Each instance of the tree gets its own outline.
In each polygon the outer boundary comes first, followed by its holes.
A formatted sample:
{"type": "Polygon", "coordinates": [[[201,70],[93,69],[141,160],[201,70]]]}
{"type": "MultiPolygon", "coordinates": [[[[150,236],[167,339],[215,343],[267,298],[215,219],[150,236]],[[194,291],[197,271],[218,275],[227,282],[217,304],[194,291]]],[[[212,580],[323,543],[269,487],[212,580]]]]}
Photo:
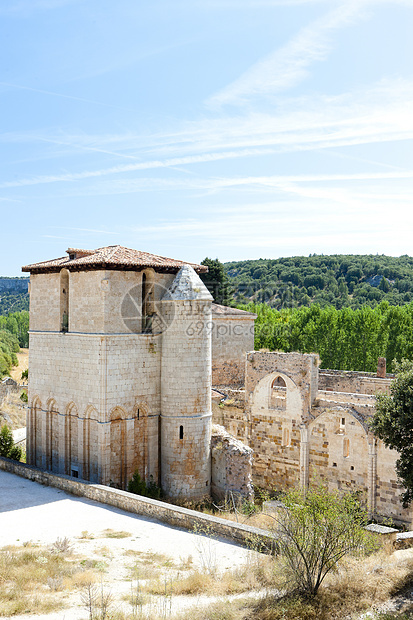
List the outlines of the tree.
{"type": "Polygon", "coordinates": [[[408,506],[413,499],[413,361],[403,360],[399,363],[395,363],[396,377],[390,388],[390,395],[381,394],[376,396],[376,412],[371,422],[371,427],[374,433],[384,442],[387,447],[398,451],[399,457],[396,463],[396,471],[399,479],[405,490],[402,499],[404,508],[408,506]]]}
{"type": "Polygon", "coordinates": [[[0,456],[6,457],[15,460],[20,461],[22,455],[22,451],[21,447],[15,445],[14,442],[13,435],[11,429],[7,425],[3,425],[0,430],[0,456]]]}
{"type": "Polygon", "coordinates": [[[214,299],[215,303],[229,306],[233,304],[233,290],[229,283],[229,278],[222,263],[217,259],[214,260],[207,257],[200,263],[203,265],[208,267],[208,273],[204,274],[200,274],[200,276],[205,285],[211,293],[214,299]]]}
{"type": "Polygon", "coordinates": [[[287,492],[282,499],[283,505],[278,512],[278,516],[274,517],[276,522],[275,537],[287,585],[294,591],[304,596],[315,596],[326,575],[336,568],[338,562],[347,554],[360,555],[373,551],[377,546],[376,541],[364,527],[367,522],[367,516],[354,493],[346,493],[330,492],[322,486],[316,486],[305,493],[295,490],[287,492]]]}

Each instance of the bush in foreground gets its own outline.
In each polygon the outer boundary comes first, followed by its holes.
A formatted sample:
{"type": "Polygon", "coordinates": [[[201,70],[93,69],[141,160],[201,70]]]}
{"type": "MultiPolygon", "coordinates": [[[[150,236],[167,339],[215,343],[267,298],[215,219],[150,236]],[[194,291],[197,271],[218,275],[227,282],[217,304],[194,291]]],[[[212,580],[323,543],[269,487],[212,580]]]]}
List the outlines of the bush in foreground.
{"type": "Polygon", "coordinates": [[[338,563],[347,555],[359,556],[367,554],[377,549],[377,540],[364,527],[367,523],[367,516],[355,495],[350,493],[330,492],[322,486],[316,486],[304,492],[296,490],[290,491],[283,496],[283,505],[275,517],[275,527],[276,547],[283,565],[286,583],[288,590],[303,595],[312,597],[316,595],[327,574],[336,569],[338,563]]]}

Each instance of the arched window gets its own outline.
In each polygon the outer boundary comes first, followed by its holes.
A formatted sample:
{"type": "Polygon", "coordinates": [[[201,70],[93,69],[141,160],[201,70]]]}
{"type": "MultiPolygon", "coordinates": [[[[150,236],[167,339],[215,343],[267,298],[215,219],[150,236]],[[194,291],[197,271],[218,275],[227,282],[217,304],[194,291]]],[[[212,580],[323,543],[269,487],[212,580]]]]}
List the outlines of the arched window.
{"type": "Polygon", "coordinates": [[[274,378],[271,385],[270,392],[270,408],[281,409],[286,409],[286,402],[287,390],[285,380],[280,376],[274,378]]]}
{"type": "Polygon", "coordinates": [[[66,269],[62,269],[60,273],[60,307],[61,329],[62,332],[69,332],[69,271],[66,269]]]}

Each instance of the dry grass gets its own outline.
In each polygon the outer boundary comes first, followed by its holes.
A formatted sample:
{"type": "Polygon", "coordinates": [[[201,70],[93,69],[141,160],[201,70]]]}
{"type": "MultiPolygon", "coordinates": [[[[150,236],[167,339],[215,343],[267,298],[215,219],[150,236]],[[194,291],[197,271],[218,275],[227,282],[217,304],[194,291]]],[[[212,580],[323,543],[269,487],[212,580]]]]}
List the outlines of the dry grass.
{"type": "Polygon", "coordinates": [[[292,595],[288,595],[280,599],[272,597],[266,597],[253,609],[250,617],[259,620],[279,620],[287,618],[291,620],[341,620],[351,615],[375,608],[385,601],[413,585],[413,556],[407,554],[403,556],[398,553],[390,555],[383,552],[373,555],[363,560],[349,559],[336,574],[330,576],[314,599],[308,600],[292,595]]]}
{"type": "Polygon", "coordinates": [[[0,616],[10,616],[23,613],[48,613],[62,608],[64,604],[63,590],[67,592],[78,587],[79,580],[82,573],[77,559],[70,555],[70,551],[61,551],[61,541],[57,541],[57,545],[49,547],[42,547],[27,545],[23,547],[6,547],[0,550],[0,616]]]}
{"type": "Polygon", "coordinates": [[[129,532],[123,531],[117,531],[110,529],[105,529],[102,534],[102,537],[106,538],[121,539],[130,537],[133,535],[129,532]]]}
{"type": "Polygon", "coordinates": [[[155,595],[164,595],[167,591],[168,595],[194,595],[223,596],[237,594],[254,590],[259,590],[265,587],[273,587],[274,581],[274,575],[273,571],[274,565],[272,558],[265,556],[250,563],[239,569],[222,573],[212,573],[207,571],[197,570],[170,571],[161,573],[157,578],[148,580],[142,587],[142,591],[155,595]]]}

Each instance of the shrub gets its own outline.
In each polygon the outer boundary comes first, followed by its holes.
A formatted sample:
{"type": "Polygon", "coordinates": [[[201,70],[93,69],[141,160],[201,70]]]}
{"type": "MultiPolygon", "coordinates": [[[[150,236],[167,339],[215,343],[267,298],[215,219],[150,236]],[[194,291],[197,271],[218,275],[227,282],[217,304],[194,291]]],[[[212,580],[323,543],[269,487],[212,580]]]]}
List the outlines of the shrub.
{"type": "Polygon", "coordinates": [[[361,507],[356,494],[331,492],[321,486],[316,486],[304,492],[297,490],[290,491],[282,497],[283,505],[275,518],[275,543],[284,567],[284,574],[290,590],[311,597],[317,594],[319,588],[327,574],[336,569],[338,562],[348,555],[359,556],[377,550],[377,540],[363,528],[367,523],[367,516],[361,507]]]}
{"type": "Polygon", "coordinates": [[[154,481],[152,476],[150,476],[150,480],[148,484],[143,480],[142,480],[138,471],[139,470],[135,470],[132,478],[128,484],[128,491],[135,494],[156,499],[160,499],[162,493],[161,489],[154,481]]]}
{"type": "Polygon", "coordinates": [[[6,425],[3,425],[0,431],[0,456],[6,457],[16,461],[20,461],[22,454],[22,448],[15,445],[12,432],[10,428],[6,425]]]}

